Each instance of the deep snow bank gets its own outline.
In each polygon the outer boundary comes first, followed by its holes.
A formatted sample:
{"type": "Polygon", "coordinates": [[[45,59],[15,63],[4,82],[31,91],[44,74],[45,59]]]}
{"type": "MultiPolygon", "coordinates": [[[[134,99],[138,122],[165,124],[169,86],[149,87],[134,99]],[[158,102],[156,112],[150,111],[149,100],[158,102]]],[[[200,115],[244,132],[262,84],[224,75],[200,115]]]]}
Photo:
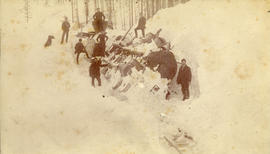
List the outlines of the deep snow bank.
{"type": "Polygon", "coordinates": [[[161,10],[147,23],[148,31],[155,31],[162,27],[161,36],[170,40],[174,47],[173,51],[177,56],[179,60],[182,58],[187,58],[189,64],[193,67],[200,66],[200,74],[201,88],[204,90],[210,89],[224,79],[232,78],[237,79],[240,75],[240,78],[249,78],[251,73],[258,74],[254,72],[250,72],[249,68],[254,70],[258,67],[267,65],[264,65],[270,56],[266,52],[269,47],[267,43],[269,40],[267,33],[269,29],[269,24],[267,21],[270,15],[266,13],[270,4],[265,1],[258,2],[252,1],[206,1],[200,0],[198,1],[191,1],[183,5],[181,4],[173,8],[161,10]],[[247,71],[242,72],[235,67],[248,67],[247,71]],[[254,62],[250,64],[248,61],[254,62]],[[211,84],[207,83],[211,80],[211,84]]]}
{"type": "Polygon", "coordinates": [[[194,101],[192,105],[192,113],[180,112],[184,119],[188,117],[189,121],[185,125],[195,132],[199,137],[201,149],[207,153],[269,153],[269,148],[270,140],[266,135],[270,125],[264,123],[270,119],[269,110],[269,71],[270,27],[269,22],[270,14],[266,12],[270,9],[269,1],[215,1],[193,0],[183,5],[181,4],[176,7],[159,11],[147,24],[147,31],[154,31],[162,27],[161,36],[170,40],[174,46],[173,50],[179,59],[186,58],[192,69],[198,67],[198,76],[201,93],[200,99],[194,101]]]}

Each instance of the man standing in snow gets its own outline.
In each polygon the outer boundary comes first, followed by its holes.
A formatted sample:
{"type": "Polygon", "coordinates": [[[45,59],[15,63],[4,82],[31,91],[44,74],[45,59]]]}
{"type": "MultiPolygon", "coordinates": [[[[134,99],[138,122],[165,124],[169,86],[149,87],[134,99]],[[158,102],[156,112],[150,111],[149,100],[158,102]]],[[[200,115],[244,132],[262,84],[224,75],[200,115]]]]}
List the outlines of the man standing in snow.
{"type": "Polygon", "coordinates": [[[138,37],[137,30],[141,30],[142,32],[143,37],[145,37],[145,30],[146,18],[142,15],[144,14],[140,13],[140,17],[139,20],[138,25],[135,29],[135,31],[136,39],[138,37]]]}
{"type": "Polygon", "coordinates": [[[102,32],[97,38],[97,41],[100,47],[101,52],[101,56],[105,56],[106,42],[108,39],[108,35],[107,37],[106,32],[102,32]]]}
{"type": "Polygon", "coordinates": [[[81,53],[85,53],[88,59],[89,58],[90,58],[87,52],[86,51],[86,50],[82,42],[82,39],[79,39],[79,42],[76,44],[75,49],[75,54],[77,54],[77,58],[76,59],[78,65],[79,63],[79,56],[81,53]]]}
{"type": "Polygon", "coordinates": [[[92,79],[92,86],[95,87],[95,79],[99,80],[98,81],[98,86],[101,86],[100,70],[100,67],[103,67],[109,65],[107,64],[102,64],[101,60],[95,57],[92,60],[92,62],[89,68],[89,75],[92,79]]]}
{"type": "Polygon", "coordinates": [[[185,99],[189,99],[189,85],[191,81],[191,76],[192,78],[190,67],[186,65],[186,60],[184,59],[181,60],[181,65],[179,69],[177,80],[177,83],[180,84],[181,84],[181,86],[183,97],[183,102],[185,99]]]}
{"type": "Polygon", "coordinates": [[[68,37],[69,33],[70,23],[69,24],[68,19],[69,18],[65,17],[65,20],[62,24],[62,31],[63,29],[61,44],[63,44],[64,40],[65,35],[66,37],[66,42],[68,42],[68,37]]]}
{"type": "Polygon", "coordinates": [[[93,15],[93,18],[97,27],[97,31],[99,32],[103,30],[103,21],[105,20],[105,16],[104,15],[100,10],[101,9],[97,8],[97,12],[93,15]]]}

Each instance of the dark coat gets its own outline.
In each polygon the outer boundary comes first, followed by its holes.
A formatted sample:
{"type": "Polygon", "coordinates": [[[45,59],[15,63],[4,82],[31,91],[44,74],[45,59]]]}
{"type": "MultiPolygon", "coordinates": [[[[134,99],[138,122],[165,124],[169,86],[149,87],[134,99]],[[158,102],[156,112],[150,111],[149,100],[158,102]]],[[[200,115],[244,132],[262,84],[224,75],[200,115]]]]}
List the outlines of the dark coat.
{"type": "Polygon", "coordinates": [[[97,37],[97,41],[101,43],[102,45],[106,45],[105,44],[108,39],[108,36],[105,35],[107,34],[101,34],[97,37]]]}
{"type": "Polygon", "coordinates": [[[144,29],[145,27],[146,22],[146,18],[144,17],[140,17],[139,20],[137,28],[141,28],[144,29]]]}
{"type": "Polygon", "coordinates": [[[173,79],[174,75],[175,76],[177,69],[177,63],[175,57],[173,53],[169,51],[160,51],[158,52],[153,52],[146,56],[145,58],[146,62],[146,66],[150,67],[152,69],[157,66],[158,66],[157,71],[161,74],[161,78],[173,79]]]}
{"type": "Polygon", "coordinates": [[[105,35],[107,34],[101,34],[97,37],[97,41],[100,42],[98,44],[100,45],[98,45],[100,49],[101,52],[101,56],[105,56],[106,42],[108,40],[108,36],[105,35]]]}
{"type": "Polygon", "coordinates": [[[75,46],[75,53],[85,52],[86,51],[84,45],[80,42],[78,42],[75,46]]]}
{"type": "Polygon", "coordinates": [[[93,15],[93,19],[98,20],[104,20],[105,18],[104,14],[101,12],[97,12],[93,15]]]}
{"type": "Polygon", "coordinates": [[[192,76],[190,67],[186,65],[187,66],[181,66],[179,69],[178,75],[177,78],[177,83],[180,84],[188,84],[191,80],[192,76]]]}
{"type": "Polygon", "coordinates": [[[68,21],[64,21],[62,24],[62,30],[65,31],[69,31],[70,25],[68,21]]]}
{"type": "Polygon", "coordinates": [[[106,64],[101,64],[101,61],[99,60],[93,60],[89,68],[89,73],[90,77],[100,77],[100,67],[103,67],[108,65],[106,64]]]}
{"type": "Polygon", "coordinates": [[[99,56],[104,57],[105,56],[105,52],[102,44],[98,43],[96,43],[94,47],[93,54],[92,56],[95,57],[99,56]]]}

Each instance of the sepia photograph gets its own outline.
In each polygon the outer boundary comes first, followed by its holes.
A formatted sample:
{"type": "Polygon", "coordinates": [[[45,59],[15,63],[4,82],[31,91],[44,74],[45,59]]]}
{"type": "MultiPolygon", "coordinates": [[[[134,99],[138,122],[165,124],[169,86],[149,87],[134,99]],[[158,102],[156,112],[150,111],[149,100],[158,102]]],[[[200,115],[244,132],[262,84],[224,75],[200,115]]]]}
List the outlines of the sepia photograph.
{"type": "Polygon", "coordinates": [[[0,122],[0,154],[270,154],[270,0],[0,0],[0,19],[1,27],[0,48],[1,65],[0,86],[0,122]]]}

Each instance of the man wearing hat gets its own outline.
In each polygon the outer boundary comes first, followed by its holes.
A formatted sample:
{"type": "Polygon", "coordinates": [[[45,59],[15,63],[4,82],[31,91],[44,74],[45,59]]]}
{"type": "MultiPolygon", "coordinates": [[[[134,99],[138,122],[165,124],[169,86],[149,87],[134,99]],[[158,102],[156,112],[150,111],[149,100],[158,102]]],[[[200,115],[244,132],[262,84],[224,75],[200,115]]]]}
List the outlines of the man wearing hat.
{"type": "Polygon", "coordinates": [[[70,23],[69,24],[68,19],[66,16],[65,19],[63,23],[62,24],[62,31],[63,29],[61,44],[63,44],[64,40],[65,36],[66,38],[66,44],[68,41],[68,37],[69,33],[70,23]]]}
{"type": "Polygon", "coordinates": [[[135,35],[137,39],[138,36],[137,31],[139,30],[143,31],[142,32],[143,37],[145,37],[145,30],[146,18],[142,15],[144,14],[140,13],[140,17],[138,23],[138,24],[134,31],[135,31],[135,35]]]}
{"type": "Polygon", "coordinates": [[[105,20],[105,16],[104,15],[100,10],[101,9],[97,8],[97,12],[93,15],[93,18],[97,26],[98,32],[102,31],[103,29],[103,21],[105,20]]]}
{"type": "Polygon", "coordinates": [[[89,75],[92,79],[92,86],[95,87],[95,80],[96,78],[98,82],[98,86],[101,86],[100,70],[100,67],[104,67],[108,65],[109,64],[102,64],[101,59],[98,57],[93,57],[91,60],[91,64],[89,68],[89,75]]]}
{"type": "Polygon", "coordinates": [[[88,59],[89,57],[88,53],[87,53],[85,48],[82,42],[82,39],[79,39],[79,41],[75,46],[75,54],[77,54],[77,58],[76,59],[78,65],[79,63],[79,56],[81,53],[85,53],[88,59]]]}
{"type": "Polygon", "coordinates": [[[106,42],[108,39],[108,35],[107,37],[106,32],[103,32],[100,34],[99,35],[96,40],[97,40],[98,43],[100,47],[101,55],[99,56],[105,56],[106,42]]]}
{"type": "Polygon", "coordinates": [[[181,86],[183,97],[183,101],[187,99],[189,99],[189,87],[191,80],[192,75],[191,72],[190,67],[186,65],[186,61],[187,60],[183,59],[181,61],[181,66],[180,66],[177,78],[177,83],[180,84],[181,84],[181,86]]]}

